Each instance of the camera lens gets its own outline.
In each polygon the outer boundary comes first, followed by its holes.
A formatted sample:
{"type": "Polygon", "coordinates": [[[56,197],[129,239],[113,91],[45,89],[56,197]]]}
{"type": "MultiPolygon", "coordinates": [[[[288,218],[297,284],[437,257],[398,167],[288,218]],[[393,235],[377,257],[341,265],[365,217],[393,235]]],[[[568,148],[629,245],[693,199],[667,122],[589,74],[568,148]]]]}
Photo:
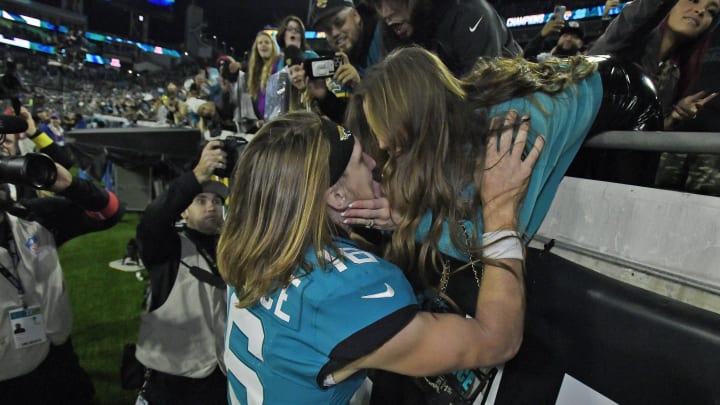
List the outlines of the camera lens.
{"type": "Polygon", "coordinates": [[[37,189],[44,189],[48,188],[54,184],[57,178],[57,170],[54,162],[49,156],[39,153],[30,153],[24,156],[8,157],[0,157],[0,181],[8,183],[28,185],[37,189]]]}

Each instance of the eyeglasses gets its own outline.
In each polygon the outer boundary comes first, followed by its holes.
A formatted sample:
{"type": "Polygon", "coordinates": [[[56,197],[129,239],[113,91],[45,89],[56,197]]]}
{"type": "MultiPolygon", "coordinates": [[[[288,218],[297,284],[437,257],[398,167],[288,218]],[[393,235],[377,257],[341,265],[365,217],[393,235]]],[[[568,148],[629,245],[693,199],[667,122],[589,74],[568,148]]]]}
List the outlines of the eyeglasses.
{"type": "Polygon", "coordinates": [[[302,29],[298,27],[297,27],[290,26],[286,28],[286,32],[291,32],[298,33],[298,34],[302,33],[302,29]]]}

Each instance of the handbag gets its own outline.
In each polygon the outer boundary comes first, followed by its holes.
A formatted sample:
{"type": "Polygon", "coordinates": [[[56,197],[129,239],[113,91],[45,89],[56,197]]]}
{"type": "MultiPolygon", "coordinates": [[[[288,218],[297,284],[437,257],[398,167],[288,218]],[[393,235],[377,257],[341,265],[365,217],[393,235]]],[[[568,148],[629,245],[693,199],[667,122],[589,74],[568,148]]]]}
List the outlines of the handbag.
{"type": "MultiPolygon", "coordinates": [[[[436,405],[468,405],[476,403],[484,403],[493,380],[499,370],[495,367],[477,368],[457,371],[430,377],[414,377],[412,382],[424,393],[427,404],[436,405]]],[[[434,296],[430,296],[421,303],[421,308],[426,311],[438,313],[455,313],[463,316],[467,316],[460,308],[446,293],[449,280],[451,274],[449,264],[444,262],[439,287],[434,296]]],[[[470,240],[465,225],[460,223],[465,236],[470,265],[479,289],[483,271],[482,266],[478,269],[470,252],[470,240]]]]}
{"type": "Polygon", "coordinates": [[[122,358],[120,371],[121,387],[126,390],[136,390],[141,388],[145,380],[145,367],[139,362],[135,356],[136,345],[133,343],[129,343],[124,345],[122,354],[122,358]]]}

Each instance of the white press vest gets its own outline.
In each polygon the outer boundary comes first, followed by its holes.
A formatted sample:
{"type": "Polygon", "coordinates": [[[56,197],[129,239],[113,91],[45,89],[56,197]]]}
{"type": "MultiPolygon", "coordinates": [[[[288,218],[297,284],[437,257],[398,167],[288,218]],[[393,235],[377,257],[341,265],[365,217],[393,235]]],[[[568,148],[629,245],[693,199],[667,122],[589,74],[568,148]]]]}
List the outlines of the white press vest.
{"type": "Polygon", "coordinates": [[[29,306],[40,305],[48,341],[22,349],[15,349],[12,331],[9,326],[9,310],[19,308],[21,304],[17,289],[4,277],[0,275],[0,382],[32,372],[46,357],[51,343],[55,345],[63,344],[69,336],[72,328],[72,315],[70,303],[65,285],[53,235],[39,223],[18,218],[9,214],[4,214],[9,223],[17,253],[17,267],[7,249],[0,247],[0,263],[19,278],[25,291],[24,301],[29,306]]]}
{"type": "Polygon", "coordinates": [[[169,295],[164,303],[154,310],[143,315],[137,344],[136,357],[146,367],[169,374],[193,378],[205,378],[219,365],[224,373],[225,369],[222,359],[226,318],[226,291],[200,281],[191,274],[188,266],[196,266],[205,271],[211,272],[207,262],[198,251],[194,243],[181,233],[181,262],[175,282],[169,295]]]}

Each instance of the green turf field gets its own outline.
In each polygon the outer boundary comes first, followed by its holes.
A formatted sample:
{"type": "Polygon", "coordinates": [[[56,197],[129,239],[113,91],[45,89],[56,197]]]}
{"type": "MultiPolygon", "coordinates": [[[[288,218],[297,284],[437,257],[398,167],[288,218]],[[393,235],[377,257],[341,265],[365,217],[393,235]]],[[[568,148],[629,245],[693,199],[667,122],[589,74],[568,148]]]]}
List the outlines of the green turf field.
{"type": "Polygon", "coordinates": [[[138,219],[137,214],[127,213],[121,222],[111,229],[100,233],[91,233],[67,242],[60,250],[60,258],[73,307],[74,321],[72,336],[74,347],[79,356],[81,364],[91,377],[96,388],[96,404],[133,404],[136,396],[135,392],[122,390],[120,386],[119,371],[122,348],[125,343],[134,342],[137,336],[144,288],[144,283],[137,280],[134,273],[114,270],[108,266],[109,261],[124,257],[127,242],[134,234],[138,219]]]}

